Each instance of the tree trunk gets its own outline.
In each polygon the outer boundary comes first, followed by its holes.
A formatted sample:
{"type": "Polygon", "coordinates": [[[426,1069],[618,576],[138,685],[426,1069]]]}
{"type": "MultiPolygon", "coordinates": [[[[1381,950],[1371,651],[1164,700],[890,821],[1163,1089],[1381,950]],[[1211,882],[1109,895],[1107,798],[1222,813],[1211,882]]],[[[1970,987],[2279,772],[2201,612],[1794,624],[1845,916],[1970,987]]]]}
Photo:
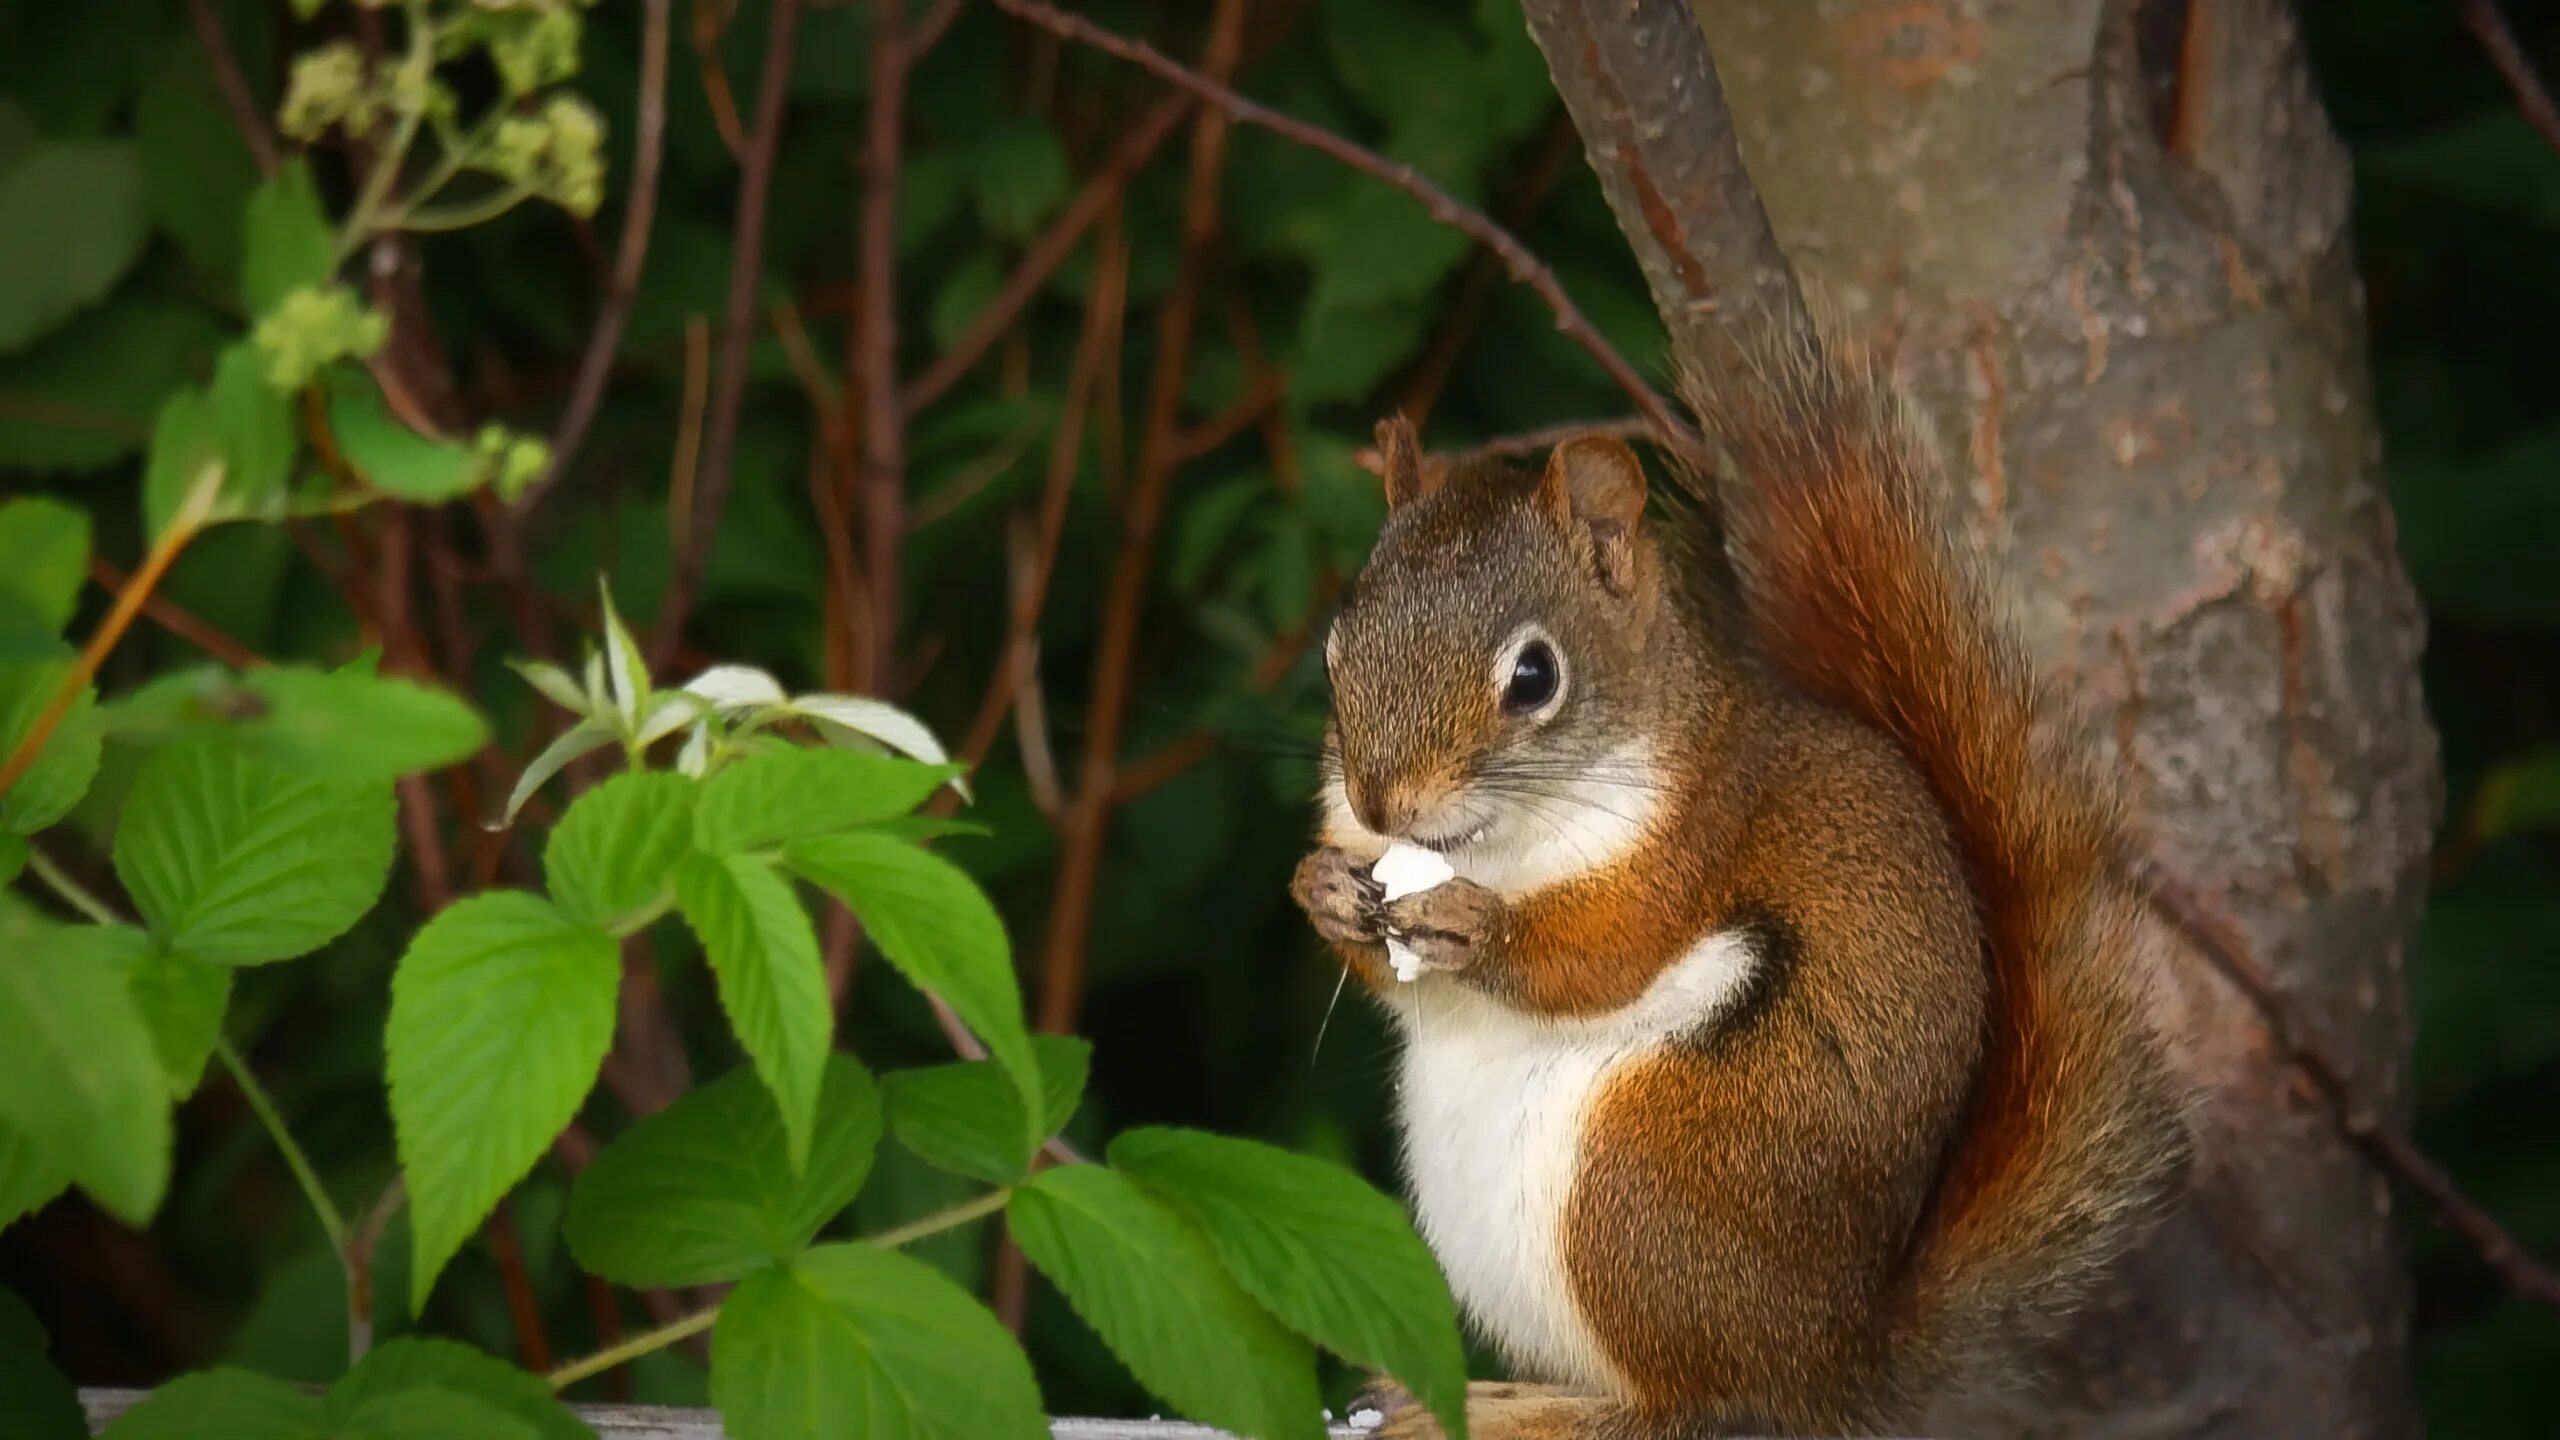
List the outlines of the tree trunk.
{"type": "MultiPolygon", "coordinates": [[[[2070,680],[2125,761],[2159,862],[2231,915],[2394,1123],[2403,1122],[2408,1029],[2403,970],[2442,792],[2417,678],[2423,619],[2397,556],[2384,493],[2348,221],[2349,169],[2314,96],[2294,20],[2281,0],[1698,0],[1694,24],[1681,0],[1524,0],[1524,8],[1684,360],[1714,363],[1718,308],[1791,300],[1769,257],[1781,251],[1831,324],[1885,353],[1935,421],[1959,485],[1948,514],[2005,561],[2041,658],[2070,680]]],[[[2179,1060],[2205,1095],[2194,1200],[2136,1261],[2067,1354],[2068,1383],[2035,1432],[2084,1436],[2414,1436],[2405,1360],[2408,1295],[2387,1186],[2348,1146],[2246,998],[2188,952],[2166,985],[2179,1060]]]]}

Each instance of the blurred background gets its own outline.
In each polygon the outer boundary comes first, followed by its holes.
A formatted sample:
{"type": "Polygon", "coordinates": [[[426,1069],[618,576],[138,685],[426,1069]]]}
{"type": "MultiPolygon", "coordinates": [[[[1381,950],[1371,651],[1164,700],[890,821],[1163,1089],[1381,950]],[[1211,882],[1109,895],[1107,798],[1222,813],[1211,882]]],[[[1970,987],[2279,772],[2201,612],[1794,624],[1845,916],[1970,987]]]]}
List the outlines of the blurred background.
{"type": "MultiPolygon", "coordinates": [[[[1354,461],[1377,414],[1401,405],[1439,448],[1626,412],[1626,399],[1489,260],[1393,191],[1258,131],[1230,135],[1213,240],[1185,239],[1187,129],[1157,82],[966,4],[911,74],[894,239],[906,498],[892,574],[852,542],[866,432],[856,204],[872,73],[867,6],[811,4],[796,19],[734,437],[720,434],[717,372],[743,156],[753,157],[770,0],[676,0],[654,228],[594,427],[527,519],[463,507],[227,529],[193,547],[163,590],[176,619],[135,631],[101,678],[110,691],[206,653],[337,657],[380,642],[390,664],[441,673],[490,711],[504,752],[437,782],[463,885],[526,874],[523,845],[472,827],[560,722],[503,665],[593,634],[599,571],[628,615],[657,615],[695,537],[669,499],[727,479],[675,671],[727,659],[767,666],[795,687],[889,692],[983,758],[976,815],[993,833],[948,843],[1005,908],[1037,1017],[1095,1041],[1094,1086],[1071,1135],[1166,1121],[1261,1135],[1390,1176],[1386,1032],[1315,947],[1284,891],[1305,839],[1322,689],[1307,641],[1380,519],[1375,483],[1354,461]],[[1000,664],[1017,605],[1039,617],[1027,667],[1000,664]],[[1151,560],[1125,529],[1161,495],[1151,560]]],[[[2443,744],[2450,804],[2414,984],[2418,1141],[2533,1249],[2560,1254],[2560,275],[2560,153],[2533,130],[2447,2],[2326,0],[2302,6],[2322,95],[2357,164],[2357,235],[2401,546],[2431,614],[2425,684],[2443,744]]],[[[99,553],[127,568],[139,554],[137,463],[160,397],[237,323],[238,210],[258,175],[197,24],[218,21],[256,106],[272,114],[294,21],[262,0],[0,0],[0,177],[36,141],[99,137],[139,159],[141,202],[51,217],[127,263],[102,301],[0,354],[0,486],[71,496],[100,518],[99,553]]],[[[1645,366],[1664,351],[1646,294],[1511,0],[1294,0],[1249,6],[1235,73],[1248,94],[1406,161],[1516,227],[1616,346],[1645,366]]],[[[347,1346],[335,1264],[236,1091],[216,1077],[180,1113],[178,1187],[151,1233],[134,1235],[71,1199],[0,1235],[0,1276],[54,1326],[56,1354],[84,1383],[141,1384],[222,1359],[311,1379],[335,1373],[347,1346]]],[[[607,118],[608,191],[592,223],[541,206],[419,245],[401,341],[430,411],[549,433],[568,402],[626,205],[643,7],[619,0],[589,11],[578,91],[607,118]]],[[[243,973],[232,1021],[341,1196],[370,1195],[392,1168],[378,1054],[390,963],[434,891],[405,865],[380,913],[316,961],[243,973]]],[[[2471,1254],[2408,1210],[2416,1275],[2415,1364],[2433,1435],[2548,1436],[2560,1317],[2512,1298],[2471,1254]]],[[[646,1316],[579,1278],[557,1242],[564,1175],[547,1163],[441,1286],[425,1323],[538,1365],[646,1316]]],[[[1015,1290],[982,1234],[956,1231],[930,1255],[1019,1310],[1052,1407],[1073,1414],[1154,1408],[1045,1289],[1015,1290]]],[[[661,998],[596,1105],[634,1108],[730,1063],[701,970],[670,950],[661,998]]],[[[947,1054],[930,1015],[837,929],[847,1045],[880,1068],[947,1054]]],[[[886,1146],[863,1214],[906,1217],[956,1185],[886,1146]]],[[[592,1393],[699,1404],[702,1371],[675,1351],[592,1393]]],[[[1093,3],[1096,19],[1198,53],[1189,7],[1093,3]]],[[[2513,4],[2530,58],[2560,74],[2560,7],[2513,4]]],[[[380,1302],[385,1334],[406,1323],[395,1240],[380,1302]]],[[[112,814],[115,756],[87,815],[112,814]]],[[[0,303],[20,283],[0,232],[0,303]]]]}

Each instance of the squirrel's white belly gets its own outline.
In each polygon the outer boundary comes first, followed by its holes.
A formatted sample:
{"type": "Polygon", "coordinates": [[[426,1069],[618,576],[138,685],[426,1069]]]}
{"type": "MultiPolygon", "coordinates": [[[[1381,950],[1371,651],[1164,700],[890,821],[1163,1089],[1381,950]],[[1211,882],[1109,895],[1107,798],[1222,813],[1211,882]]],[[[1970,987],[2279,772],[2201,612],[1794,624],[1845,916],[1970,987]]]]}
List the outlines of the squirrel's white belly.
{"type": "Polygon", "coordinates": [[[1560,1227],[1575,1175],[1584,1116],[1614,1072],[1710,1019],[1739,991],[1752,959],[1739,937],[1718,933],[1705,938],[1623,1011],[1590,1019],[1548,1020],[1520,1015],[1448,980],[1396,997],[1405,1040],[1399,1099],[1407,1173],[1420,1227],[1469,1319],[1524,1377],[1602,1390],[1623,1389],[1575,1301],[1561,1261],[1560,1227]]]}

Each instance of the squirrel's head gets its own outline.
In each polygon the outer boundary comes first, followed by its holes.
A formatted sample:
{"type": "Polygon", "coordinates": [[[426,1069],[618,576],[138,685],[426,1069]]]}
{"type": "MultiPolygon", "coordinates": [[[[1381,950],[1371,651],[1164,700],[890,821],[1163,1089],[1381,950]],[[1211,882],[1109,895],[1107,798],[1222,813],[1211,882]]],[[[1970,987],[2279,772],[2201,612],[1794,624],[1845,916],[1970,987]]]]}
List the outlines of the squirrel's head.
{"type": "Polygon", "coordinates": [[[1411,425],[1398,416],[1377,427],[1389,518],[1324,641],[1332,707],[1330,800],[1373,834],[1451,851],[1486,841],[1499,829],[1571,826],[1564,809],[1593,784],[1643,787],[1627,748],[1653,698],[1647,645],[1662,604],[1662,565],[1642,524],[1647,484],[1638,457],[1617,439],[1588,435],[1559,444],[1542,470],[1504,465],[1426,466],[1411,425]]]}

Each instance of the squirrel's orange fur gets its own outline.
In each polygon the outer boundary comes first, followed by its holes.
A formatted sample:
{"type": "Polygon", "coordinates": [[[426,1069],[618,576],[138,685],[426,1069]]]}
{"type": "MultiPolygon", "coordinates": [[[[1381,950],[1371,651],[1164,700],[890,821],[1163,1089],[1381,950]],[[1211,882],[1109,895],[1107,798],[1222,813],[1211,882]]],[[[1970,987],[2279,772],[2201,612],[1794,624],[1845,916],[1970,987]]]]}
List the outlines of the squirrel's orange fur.
{"type": "MultiPolygon", "coordinates": [[[[1522,1356],[1588,1357],[1564,1389],[1504,1386],[1476,1397],[1478,1435],[1676,1437],[1748,1427],[1804,1434],[1902,1430],[2003,1398],[2170,1189],[2184,1139],[2170,1078],[2142,1015],[2141,896],[2124,874],[2117,788],[2061,721],[1977,570],[1930,511],[1936,457],[1884,377],[1806,346],[1770,350],[1761,374],[1686,388],[1732,479],[1715,494],[1732,568],[1730,605],[1644,523],[1642,468],[1613,440],[1568,441],[1543,472],[1423,470],[1408,428],[1381,426],[1391,520],[1327,644],[1335,691],[1326,844],[1300,868],[1297,895],[1370,987],[1409,1005],[1412,1044],[1433,1042],[1431,993],[1527,1045],[1610,1043],[1588,1092],[1573,1091],[1569,1181],[1547,1245],[1521,1251],[1561,1274],[1477,1278],[1473,1317],[1522,1356]],[[1462,879],[1389,906],[1365,883],[1365,868],[1392,835],[1449,848],[1462,879]],[[1516,714],[1490,665],[1525,633],[1552,644],[1567,678],[1546,714],[1516,714]],[[1408,992],[1386,974],[1380,938],[1392,930],[1441,965],[1408,992]],[[1552,1287],[1570,1298],[1566,1339],[1547,1345],[1552,1319],[1499,1313],[1552,1287]],[[1664,986],[1703,998],[1694,1018],[1665,1007],[1664,986]],[[1641,1034],[1612,1016],[1672,1016],[1641,1034]]],[[[1440,1244],[1465,1196],[1425,1218],[1440,1244]]],[[[1399,1405],[1391,1427],[1417,1434],[1428,1420],[1399,1405]]]]}

